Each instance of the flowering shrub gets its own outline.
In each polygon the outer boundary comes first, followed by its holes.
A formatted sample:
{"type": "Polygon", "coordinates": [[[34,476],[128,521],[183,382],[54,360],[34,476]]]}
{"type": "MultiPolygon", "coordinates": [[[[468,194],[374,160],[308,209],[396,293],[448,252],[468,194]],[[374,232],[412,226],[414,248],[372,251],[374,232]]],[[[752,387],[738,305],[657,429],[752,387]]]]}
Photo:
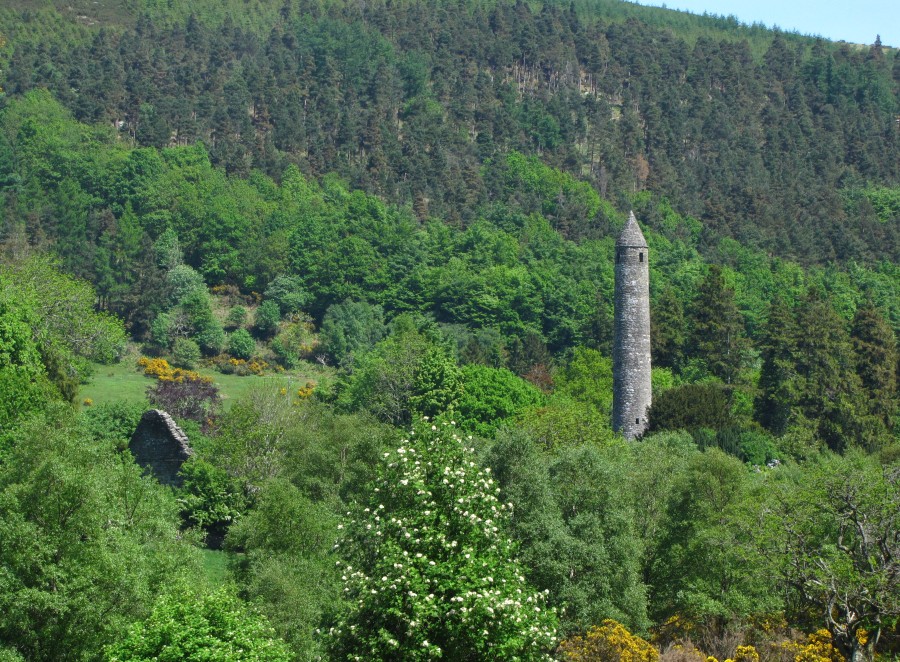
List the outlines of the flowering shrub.
{"type": "Polygon", "coordinates": [[[155,376],[159,381],[180,383],[187,382],[197,382],[212,383],[211,378],[203,377],[195,371],[178,368],[174,368],[164,359],[159,358],[151,359],[143,357],[138,360],[138,365],[144,368],[144,374],[150,376],[155,376]]]}
{"type": "Polygon", "coordinates": [[[799,642],[790,641],[782,643],[782,648],[794,655],[794,662],[843,662],[844,658],[832,644],[832,637],[827,629],[822,629],[812,634],[808,635],[805,642],[799,642]]]}
{"type": "Polygon", "coordinates": [[[624,626],[612,619],[605,619],[601,625],[590,628],[584,637],[574,636],[561,643],[558,652],[563,660],[578,662],[657,662],[660,654],[653,646],[643,639],[630,633],[624,626]]]}
{"type": "Polygon", "coordinates": [[[349,513],[342,527],[344,534],[336,547],[346,560],[339,563],[344,585],[345,606],[327,640],[335,659],[383,659],[422,660],[435,659],[524,660],[543,659],[556,642],[556,612],[545,608],[546,596],[527,584],[512,543],[501,531],[511,508],[497,500],[499,489],[489,470],[480,468],[474,460],[474,449],[457,435],[454,423],[426,424],[420,426],[394,450],[386,453],[371,489],[371,502],[361,512],[349,513]]]}

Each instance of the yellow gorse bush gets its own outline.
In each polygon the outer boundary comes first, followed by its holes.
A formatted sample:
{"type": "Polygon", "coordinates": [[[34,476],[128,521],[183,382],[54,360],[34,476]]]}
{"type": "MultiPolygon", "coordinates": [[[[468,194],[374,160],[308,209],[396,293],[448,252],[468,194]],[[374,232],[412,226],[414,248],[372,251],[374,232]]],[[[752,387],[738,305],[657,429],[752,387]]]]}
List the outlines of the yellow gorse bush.
{"type": "Polygon", "coordinates": [[[563,660],[583,662],[593,661],[602,662],[659,662],[659,653],[653,646],[643,639],[630,633],[623,625],[611,619],[605,619],[601,625],[590,628],[585,636],[574,636],[561,643],[559,651],[563,660]]]}
{"type": "Polygon", "coordinates": [[[212,382],[210,378],[204,377],[194,371],[177,368],[173,368],[165,359],[141,357],[138,361],[138,365],[144,369],[144,374],[150,376],[156,377],[159,381],[170,381],[178,383],[182,383],[186,381],[193,381],[212,382]]]}
{"type": "Polygon", "coordinates": [[[844,662],[844,658],[832,644],[832,639],[828,630],[822,629],[812,634],[808,635],[805,642],[786,642],[782,644],[783,648],[794,655],[794,662],[844,662]]]}

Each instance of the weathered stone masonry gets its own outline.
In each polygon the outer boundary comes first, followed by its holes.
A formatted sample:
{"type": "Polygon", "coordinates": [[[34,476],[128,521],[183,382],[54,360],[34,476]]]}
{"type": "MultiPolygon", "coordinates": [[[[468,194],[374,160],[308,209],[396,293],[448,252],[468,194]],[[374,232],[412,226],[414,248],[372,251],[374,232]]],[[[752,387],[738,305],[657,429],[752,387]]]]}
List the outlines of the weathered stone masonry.
{"type": "Polygon", "coordinates": [[[129,443],[129,448],[138,464],[153,475],[162,484],[180,487],[182,481],[178,473],[182,465],[193,453],[187,436],[168,414],[164,411],[153,409],[144,413],[129,443]]]}
{"type": "Polygon", "coordinates": [[[613,366],[613,429],[622,432],[628,440],[643,434],[647,425],[647,411],[651,403],[651,371],[648,246],[632,212],[616,243],[613,366]]]}

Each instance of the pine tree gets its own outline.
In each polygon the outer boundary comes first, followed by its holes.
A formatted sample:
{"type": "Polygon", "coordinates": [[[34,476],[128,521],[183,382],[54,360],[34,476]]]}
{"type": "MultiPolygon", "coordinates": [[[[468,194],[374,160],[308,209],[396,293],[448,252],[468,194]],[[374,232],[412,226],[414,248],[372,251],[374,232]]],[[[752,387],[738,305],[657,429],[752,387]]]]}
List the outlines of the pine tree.
{"type": "Polygon", "coordinates": [[[747,353],[750,346],[745,333],[744,321],[734,299],[734,290],[726,285],[722,268],[714,264],[699,286],[697,296],[693,303],[690,318],[692,325],[689,346],[694,355],[704,361],[709,372],[729,384],[736,382],[747,359],[747,353]]]}
{"type": "Polygon", "coordinates": [[[890,429],[893,417],[897,411],[897,369],[898,357],[896,340],[893,331],[872,301],[867,299],[857,310],[852,323],[851,335],[854,354],[856,371],[866,392],[866,398],[870,405],[870,411],[876,416],[890,429]]]}
{"type": "Polygon", "coordinates": [[[790,421],[792,411],[796,403],[796,381],[795,358],[797,347],[797,328],[794,313],[780,295],[771,302],[762,342],[762,366],[758,387],[759,393],[755,402],[755,417],[765,427],[774,433],[779,435],[785,432],[790,421]]]}

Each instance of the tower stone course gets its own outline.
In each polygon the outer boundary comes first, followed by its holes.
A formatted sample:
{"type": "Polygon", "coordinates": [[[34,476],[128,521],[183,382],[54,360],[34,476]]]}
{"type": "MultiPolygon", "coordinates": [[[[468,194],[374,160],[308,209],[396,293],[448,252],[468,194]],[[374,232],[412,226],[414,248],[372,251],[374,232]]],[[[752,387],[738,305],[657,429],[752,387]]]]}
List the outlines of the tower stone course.
{"type": "Polygon", "coordinates": [[[621,432],[628,440],[643,434],[647,426],[647,411],[651,403],[651,360],[650,337],[649,274],[649,248],[632,211],[616,243],[615,256],[614,338],[613,351],[613,429],[621,432]]]}

